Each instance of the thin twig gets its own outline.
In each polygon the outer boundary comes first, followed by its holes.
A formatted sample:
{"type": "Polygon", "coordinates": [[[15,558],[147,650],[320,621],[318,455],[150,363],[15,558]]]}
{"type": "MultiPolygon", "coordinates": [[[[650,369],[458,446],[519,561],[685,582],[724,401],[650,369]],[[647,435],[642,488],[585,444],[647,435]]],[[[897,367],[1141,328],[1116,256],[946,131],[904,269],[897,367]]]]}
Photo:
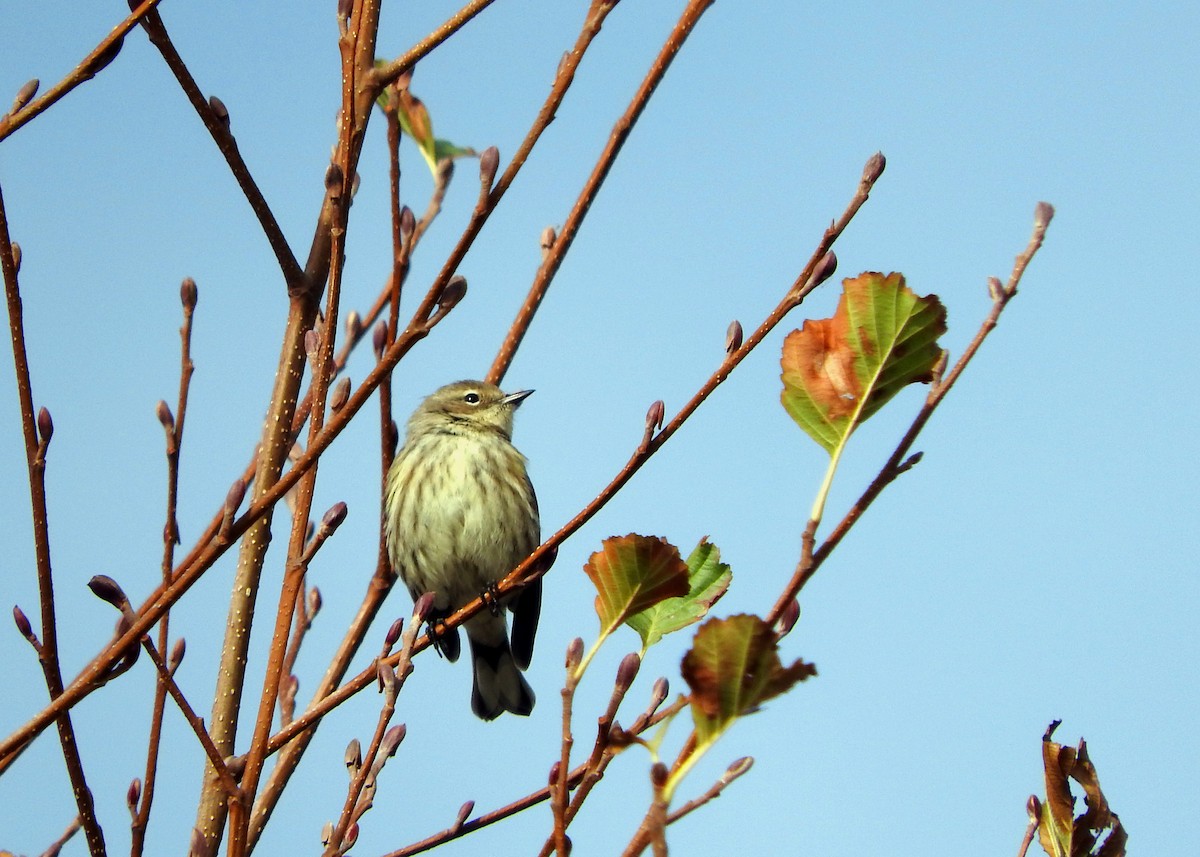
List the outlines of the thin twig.
{"type": "Polygon", "coordinates": [[[46,110],[79,85],[91,79],[114,59],[120,50],[125,36],[163,0],[144,0],[122,22],[112,29],[106,37],[59,83],[39,98],[10,114],[0,116],[0,142],[5,139],[18,129],[46,110]]]}
{"type": "MultiPolygon", "coordinates": [[[[531,322],[589,210],[629,135],[683,44],[714,0],[692,0],[685,9],[651,65],[640,86],[610,134],[606,145],[578,196],[558,236],[546,254],[526,298],[508,332],[486,376],[488,382],[500,385],[531,322]]],[[[611,9],[615,1],[605,4],[611,9]]],[[[593,15],[599,4],[593,4],[593,15]]]]}
{"type": "Polygon", "coordinates": [[[445,41],[495,0],[473,0],[464,6],[407,52],[399,58],[381,67],[376,72],[379,87],[393,83],[403,74],[413,68],[417,62],[445,41]]]}
{"type": "MultiPolygon", "coordinates": [[[[53,429],[49,412],[44,409],[35,417],[30,373],[24,335],[22,302],[20,297],[16,261],[10,235],[3,195],[0,189],[0,268],[4,280],[16,379],[26,453],[41,620],[41,644],[38,652],[40,664],[51,700],[60,698],[64,691],[58,651],[56,614],[49,542],[47,505],[45,487],[45,459],[53,429]]],[[[81,822],[92,856],[106,854],[102,831],[96,816],[91,792],[87,784],[70,715],[64,709],[56,718],[61,748],[81,822]]]]}
{"type": "MultiPolygon", "coordinates": [[[[167,492],[163,555],[161,566],[163,586],[169,585],[173,568],[175,546],[180,542],[177,514],[180,451],[186,417],[188,396],[194,366],[190,351],[193,319],[197,298],[196,284],[190,277],[181,284],[181,298],[183,321],[180,331],[181,344],[180,379],[176,410],[172,424],[167,429],[167,492]]],[[[162,720],[169,686],[161,675],[156,685],[148,742],[144,781],[141,797],[131,828],[131,854],[136,857],[144,852],[145,835],[153,802],[157,776],[157,765],[161,741],[162,720]]],[[[169,613],[164,613],[158,627],[158,651],[166,651],[169,644],[169,613]]]]}

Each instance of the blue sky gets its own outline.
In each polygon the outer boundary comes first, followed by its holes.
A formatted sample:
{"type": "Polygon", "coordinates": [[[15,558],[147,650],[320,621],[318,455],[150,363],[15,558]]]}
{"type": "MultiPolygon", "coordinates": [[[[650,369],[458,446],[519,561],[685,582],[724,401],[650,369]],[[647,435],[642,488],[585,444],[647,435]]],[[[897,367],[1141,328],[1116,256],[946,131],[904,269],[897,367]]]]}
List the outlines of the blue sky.
{"type": "MultiPolygon", "coordinates": [[[[754,755],[754,770],[670,832],[678,853],[937,854],[963,848],[1011,854],[1023,834],[1025,797],[1041,790],[1040,735],[1056,717],[1064,744],[1085,737],[1107,795],[1140,852],[1183,856],[1181,808],[1198,803],[1196,556],[1197,410],[1186,374],[1199,356],[1189,274],[1200,183],[1195,163],[1198,14],[1190,4],[749,4],[724,1],[707,13],[628,142],[507,377],[508,387],[537,389],[518,414],[515,442],[529,456],[547,533],[563,524],[614,475],[640,438],[645,407],[661,397],[670,417],[717,366],[731,318],[752,329],[775,304],[852,193],[865,159],[882,149],[889,168],[838,246],[839,275],[774,332],[613,502],[563,547],[550,577],[531,681],[541,699],[532,717],[482,724],[469,713],[469,669],[422,656],[401,701],[409,738],[386,770],[357,853],[381,853],[447,826],[464,799],[486,810],[542,785],[556,748],[561,656],[571,637],[597,632],[583,564],[605,536],[635,532],[665,536],[686,551],[707,534],[733,568],[734,582],[718,613],[765,612],[791,571],[826,457],[779,407],[779,349],[785,332],[833,311],[840,276],[901,270],[917,293],[937,293],[950,310],[945,346],[957,357],[987,311],[986,277],[1006,277],[1042,199],[1058,209],[1047,240],[1001,324],[918,443],[926,458],[883,496],[802,594],[803,615],[782,654],[816,662],[821,675],[738,724],[680,794],[700,793],[735,757],[754,755]]],[[[258,439],[287,306],[274,258],[211,142],[145,36],[133,32],[113,66],[0,145],[0,178],[13,236],[24,247],[22,286],[35,398],[56,420],[47,477],[65,673],[72,674],[110,637],[113,614],[83,586],[97,572],[115,576],[137,602],[157,582],[165,477],[155,402],[176,397],[180,279],[198,281],[194,380],[183,453],[180,522],[186,549],[215,510],[258,439]]],[[[624,0],[610,16],[555,121],[462,267],[469,296],[395,371],[399,413],[445,381],[484,374],[538,265],[540,230],[558,224],[683,3],[624,0]]],[[[164,4],[163,17],[203,88],[225,102],[241,149],[298,255],[310,241],[338,98],[333,4],[282,11],[255,4],[164,4]]],[[[524,134],[583,18],[583,2],[502,0],[417,67],[413,85],[443,138],[510,157],[524,134]]],[[[302,700],[359,601],[377,549],[378,479],[373,419],[364,413],[323,458],[315,509],[345,500],[351,513],[310,573],[326,604],[300,659],[302,700]]],[[[153,675],[145,664],[77,708],[76,725],[111,852],[128,847],[124,788],[140,772],[153,675]]],[[[0,32],[0,93],[58,80],[122,17],[124,3],[9,5],[0,32]]],[[[343,747],[373,728],[379,699],[367,692],[327,719],[264,843],[265,853],[315,852],[322,823],[341,808],[343,747]]],[[[0,373],[0,603],[37,612],[29,511],[12,369],[0,373]]],[[[0,848],[39,854],[73,812],[55,741],[46,735],[0,783],[0,848]]],[[[385,279],[390,251],[382,122],[366,141],[348,248],[344,310],[367,307],[385,279]]],[[[650,796],[643,752],[619,757],[572,829],[576,855],[613,854],[628,840],[650,796]]],[[[191,592],[171,621],[190,649],[179,680],[199,709],[208,711],[233,564],[224,561],[191,592]]],[[[169,710],[167,759],[147,853],[180,853],[192,822],[202,754],[169,710]]],[[[899,397],[853,439],[829,504],[830,521],[841,515],[884,460],[921,401],[915,389],[899,397]]],[[[12,628],[0,631],[0,733],[9,734],[45,701],[35,657],[12,628]]],[[[415,262],[409,290],[421,291],[464,225],[476,188],[473,163],[465,162],[415,262]]],[[[441,853],[529,853],[550,829],[544,807],[441,853]]],[[[399,54],[457,7],[431,1],[385,9],[380,54],[399,54]]],[[[626,631],[598,658],[575,706],[580,746],[608,698],[610,676],[637,638],[626,631]]],[[[630,721],[660,674],[676,688],[687,631],[654,650],[627,702],[630,721]]],[[[402,193],[419,213],[430,191],[428,170],[408,145],[402,193]]],[[[280,516],[269,574],[277,582],[285,523],[280,516]]],[[[365,348],[347,370],[357,384],[373,362],[365,348]]],[[[400,592],[383,609],[388,620],[410,609],[400,592]]]]}

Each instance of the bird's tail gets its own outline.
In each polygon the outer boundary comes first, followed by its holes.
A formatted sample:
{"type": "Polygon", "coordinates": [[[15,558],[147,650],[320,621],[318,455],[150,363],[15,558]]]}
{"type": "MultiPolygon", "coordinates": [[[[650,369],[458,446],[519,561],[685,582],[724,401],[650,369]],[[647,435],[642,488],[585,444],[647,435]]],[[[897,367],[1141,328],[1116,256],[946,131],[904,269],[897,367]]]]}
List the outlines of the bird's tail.
{"type": "Polygon", "coordinates": [[[480,719],[493,720],[505,711],[524,716],[531,713],[535,700],[533,691],[517,667],[506,635],[501,637],[498,643],[482,642],[468,632],[472,655],[474,680],[472,695],[472,710],[480,719]]]}

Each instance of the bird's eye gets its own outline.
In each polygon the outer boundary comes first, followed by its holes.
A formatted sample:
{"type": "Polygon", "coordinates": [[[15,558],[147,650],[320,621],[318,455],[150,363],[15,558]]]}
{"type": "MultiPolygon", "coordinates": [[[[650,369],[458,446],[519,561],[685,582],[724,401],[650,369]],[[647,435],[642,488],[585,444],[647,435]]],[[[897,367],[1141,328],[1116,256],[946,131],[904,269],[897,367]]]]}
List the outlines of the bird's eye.
{"type": "Polygon", "coordinates": [[[480,395],[476,392],[472,391],[465,394],[463,399],[466,403],[474,405],[480,403],[481,399],[480,395]]]}

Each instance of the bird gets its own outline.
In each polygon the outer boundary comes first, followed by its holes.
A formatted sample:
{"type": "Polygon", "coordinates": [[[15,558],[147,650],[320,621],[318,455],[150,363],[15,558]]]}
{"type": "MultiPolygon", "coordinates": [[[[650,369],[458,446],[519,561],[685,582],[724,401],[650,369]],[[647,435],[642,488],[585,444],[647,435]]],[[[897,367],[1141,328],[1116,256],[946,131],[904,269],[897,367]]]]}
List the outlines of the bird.
{"type": "Polygon", "coordinates": [[[429,621],[439,649],[450,662],[458,661],[461,646],[457,629],[438,629],[439,621],[478,597],[491,595],[489,606],[463,623],[473,660],[472,710],[480,719],[493,720],[505,712],[529,716],[536,696],[522,673],[530,664],[541,609],[542,583],[540,576],[497,602],[494,595],[495,585],[540,545],[540,521],[536,495],[527,473],[525,457],[512,445],[514,411],[534,390],[506,393],[490,382],[460,381],[441,387],[423,400],[408,420],[406,437],[389,470],[385,483],[384,524],[388,559],[415,601],[426,592],[436,593],[429,621]],[[511,640],[504,608],[513,614],[511,640]]]}

